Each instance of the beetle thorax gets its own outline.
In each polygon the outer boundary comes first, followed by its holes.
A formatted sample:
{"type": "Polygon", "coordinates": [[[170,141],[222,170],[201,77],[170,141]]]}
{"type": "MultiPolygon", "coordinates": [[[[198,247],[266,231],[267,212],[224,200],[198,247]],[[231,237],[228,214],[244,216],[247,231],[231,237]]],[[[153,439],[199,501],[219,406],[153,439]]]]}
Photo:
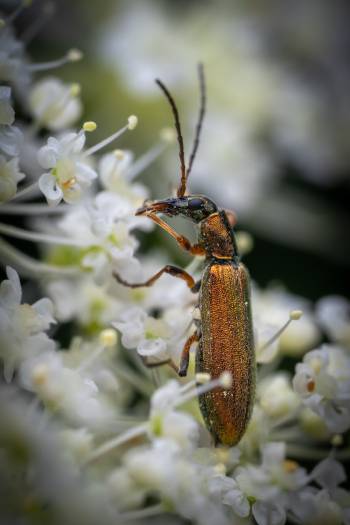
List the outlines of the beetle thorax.
{"type": "Polygon", "coordinates": [[[220,211],[212,214],[206,219],[201,222],[200,229],[200,244],[202,244],[208,255],[220,259],[230,259],[237,255],[232,230],[227,219],[224,211],[220,211]]]}

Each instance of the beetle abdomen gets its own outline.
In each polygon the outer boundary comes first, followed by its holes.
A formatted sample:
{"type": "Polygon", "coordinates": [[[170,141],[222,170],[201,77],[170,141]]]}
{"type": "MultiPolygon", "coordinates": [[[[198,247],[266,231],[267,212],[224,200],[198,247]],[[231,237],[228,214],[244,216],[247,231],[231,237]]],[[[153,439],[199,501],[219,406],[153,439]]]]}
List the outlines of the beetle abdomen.
{"type": "Polygon", "coordinates": [[[207,267],[203,275],[200,298],[200,303],[202,334],[201,340],[196,357],[196,372],[208,372],[213,379],[219,377],[223,371],[229,371],[232,375],[233,385],[228,391],[218,388],[200,396],[199,400],[202,413],[206,423],[216,442],[231,446],[236,444],[242,436],[248,424],[253,403],[255,387],[255,363],[252,321],[250,305],[250,290],[248,270],[241,264],[235,264],[231,261],[218,263],[214,262],[207,267]]]}

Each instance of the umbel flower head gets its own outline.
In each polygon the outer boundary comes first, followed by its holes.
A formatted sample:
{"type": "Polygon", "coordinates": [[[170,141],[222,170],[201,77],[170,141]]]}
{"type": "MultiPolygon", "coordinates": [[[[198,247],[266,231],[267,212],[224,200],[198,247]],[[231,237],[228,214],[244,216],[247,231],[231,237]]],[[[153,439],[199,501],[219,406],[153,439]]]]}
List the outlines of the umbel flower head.
{"type": "MultiPolygon", "coordinates": [[[[239,377],[224,370],[216,379],[208,373],[195,373],[195,348],[189,354],[188,378],[179,378],[176,373],[185,341],[201,323],[198,300],[183,281],[164,274],[152,287],[125,288],[122,281],[144,282],[170,262],[168,250],[162,250],[160,242],[145,255],[136,252],[141,244],[135,230],[151,231],[152,223],[134,213],[151,194],[136,178],[174,142],[173,132],[161,131],[161,138],[137,158],[129,148],[115,149],[118,138],[138,124],[134,114],[126,118],[120,106],[115,117],[125,119],[125,125],[100,142],[86,147],[86,133],[95,131],[96,124],[88,119],[79,130],[70,129],[83,112],[78,83],[67,84],[55,76],[39,78],[37,74],[80,60],[82,54],[74,49],[50,63],[33,64],[11,29],[11,22],[29,2],[24,2],[0,22],[0,210],[8,222],[0,222],[0,255],[8,264],[0,289],[0,447],[1,523],[19,523],[104,525],[162,523],[205,525],[350,524],[350,493],[345,487],[346,473],[340,459],[347,458],[350,402],[349,302],[340,296],[320,298],[315,309],[310,302],[281,288],[253,286],[252,302],[256,341],[257,387],[250,423],[239,445],[229,448],[215,446],[199,412],[198,396],[230,390],[239,377]],[[9,241],[14,237],[34,246],[22,253],[22,244],[9,241]],[[324,334],[329,343],[321,345],[324,334]]],[[[262,79],[248,94],[249,125],[219,115],[220,131],[230,131],[205,150],[211,155],[224,153],[234,130],[242,144],[235,164],[249,167],[250,178],[269,171],[271,159],[260,146],[250,150],[246,143],[254,117],[249,101],[258,101],[258,108],[269,93],[265,71],[254,54],[253,68],[246,62],[239,67],[245,78],[262,79]]],[[[199,281],[204,260],[198,255],[185,270],[199,281]]],[[[261,197],[266,177],[254,186],[254,200],[261,197]]],[[[175,47],[191,59],[179,36],[175,47]]],[[[212,25],[217,44],[225,32],[212,25]]],[[[248,200],[248,192],[234,188],[240,200],[248,200]]],[[[192,27],[185,42],[193,40],[192,27]]],[[[156,14],[146,20],[154,25],[156,14]]]]}

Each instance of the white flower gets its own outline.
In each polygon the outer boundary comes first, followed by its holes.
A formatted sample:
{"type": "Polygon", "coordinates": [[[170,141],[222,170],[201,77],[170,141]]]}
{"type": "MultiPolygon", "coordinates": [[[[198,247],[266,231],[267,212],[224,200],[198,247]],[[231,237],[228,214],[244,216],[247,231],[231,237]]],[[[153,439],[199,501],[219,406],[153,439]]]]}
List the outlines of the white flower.
{"type": "Polygon", "coordinates": [[[198,424],[194,420],[189,414],[174,411],[173,407],[181,392],[181,387],[177,381],[171,380],[163,386],[157,389],[153,395],[151,401],[151,408],[149,425],[151,438],[162,438],[172,440],[178,444],[183,449],[193,449],[198,442],[199,434],[198,424]]]}
{"type": "Polygon", "coordinates": [[[69,238],[77,240],[77,245],[84,246],[84,250],[81,255],[81,264],[84,269],[92,272],[96,281],[101,284],[110,280],[114,270],[121,274],[124,278],[134,280],[140,269],[139,261],[133,255],[138,244],[135,238],[130,235],[130,225],[128,221],[130,207],[126,201],[114,195],[104,193],[98,194],[93,201],[85,206],[76,207],[61,220],[58,226],[69,238]]]}
{"type": "Polygon", "coordinates": [[[282,289],[267,289],[263,291],[254,286],[252,297],[252,306],[256,340],[257,356],[258,363],[264,363],[269,362],[276,356],[278,352],[293,356],[299,356],[319,342],[320,335],[310,310],[309,302],[302,298],[288,293],[282,289]],[[264,349],[264,343],[268,340],[285,324],[289,317],[289,313],[294,309],[303,310],[303,316],[296,322],[292,322],[281,335],[278,340],[268,347],[264,349]]]}
{"type": "Polygon", "coordinates": [[[318,320],[328,336],[334,341],[345,345],[349,348],[350,344],[350,302],[345,297],[335,296],[327,296],[319,300],[316,305],[316,316],[318,320]]]}
{"type": "Polygon", "coordinates": [[[49,138],[47,144],[40,149],[38,153],[38,159],[40,166],[51,171],[42,174],[39,180],[39,186],[46,198],[49,204],[56,205],[63,199],[69,203],[73,203],[80,199],[83,191],[90,186],[92,182],[97,176],[96,172],[80,157],[85,143],[85,133],[81,131],[78,133],[68,133],[64,135],[59,140],[53,137],[49,138]]]}
{"type": "Polygon", "coordinates": [[[38,81],[32,88],[29,97],[29,102],[30,108],[35,118],[39,124],[51,130],[56,131],[64,129],[73,124],[81,116],[82,106],[80,100],[77,95],[79,94],[79,90],[76,85],[68,85],[56,78],[48,78],[38,81]]]}
{"type": "Polygon", "coordinates": [[[36,393],[43,402],[49,411],[60,414],[73,424],[79,424],[97,430],[102,430],[111,427],[113,409],[101,394],[96,384],[88,375],[65,366],[61,355],[57,352],[47,352],[43,354],[23,361],[20,368],[20,380],[23,387],[36,393]]]}
{"type": "Polygon", "coordinates": [[[122,343],[127,348],[136,348],[139,355],[146,358],[150,357],[160,361],[171,358],[177,361],[182,347],[183,346],[188,325],[191,320],[190,312],[179,309],[168,309],[162,317],[157,319],[148,315],[145,311],[138,307],[133,307],[122,312],[117,321],[112,324],[122,333],[122,343]]]}
{"type": "Polygon", "coordinates": [[[266,414],[274,420],[292,416],[296,411],[300,404],[300,401],[297,395],[292,389],[290,377],[285,373],[281,372],[268,376],[260,381],[257,388],[258,392],[258,398],[261,406],[266,414]]]}
{"type": "Polygon", "coordinates": [[[30,76],[30,72],[27,66],[24,51],[24,44],[15,38],[11,27],[8,25],[5,27],[1,27],[0,34],[0,81],[12,84],[21,95],[25,97],[31,79],[30,76]]]}
{"type": "Polygon", "coordinates": [[[294,390],[298,393],[305,405],[321,416],[329,429],[333,432],[343,432],[350,427],[350,358],[341,348],[330,345],[324,345],[319,349],[309,352],[305,355],[302,363],[297,364],[296,371],[293,381],[294,390]]]}
{"type": "Polygon", "coordinates": [[[8,161],[0,154],[0,202],[6,201],[12,198],[16,194],[17,188],[17,184],[25,177],[24,173],[20,172],[18,165],[18,159],[14,158],[8,161]]]}
{"type": "Polygon", "coordinates": [[[0,125],[10,125],[14,122],[15,114],[11,104],[11,88],[6,86],[0,86],[0,125]]]}
{"type": "Polygon", "coordinates": [[[102,327],[108,326],[118,313],[124,307],[120,301],[109,294],[105,286],[97,286],[95,282],[89,277],[82,276],[82,278],[73,280],[67,279],[66,280],[60,279],[49,282],[47,286],[47,290],[55,305],[56,317],[61,321],[67,321],[75,319],[83,326],[87,327],[91,326],[102,327]]]}
{"type": "Polygon", "coordinates": [[[9,156],[13,157],[19,155],[21,146],[23,141],[23,137],[22,133],[19,128],[14,126],[0,125],[0,151],[9,156]]]}
{"type": "Polygon", "coordinates": [[[0,292],[0,345],[1,357],[4,363],[4,374],[7,381],[11,380],[15,368],[19,366],[22,360],[31,357],[37,356],[55,348],[55,343],[44,332],[55,321],[52,316],[53,307],[51,301],[45,297],[32,305],[26,304],[21,304],[22,292],[18,274],[8,266],[6,270],[8,278],[1,283],[0,292]]]}

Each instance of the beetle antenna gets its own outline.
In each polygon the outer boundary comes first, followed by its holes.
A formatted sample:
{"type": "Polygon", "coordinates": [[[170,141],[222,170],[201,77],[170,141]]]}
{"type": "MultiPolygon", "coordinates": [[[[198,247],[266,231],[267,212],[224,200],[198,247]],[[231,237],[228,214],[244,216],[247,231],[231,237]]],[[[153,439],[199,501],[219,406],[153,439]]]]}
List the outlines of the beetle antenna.
{"type": "Polygon", "coordinates": [[[183,140],[178,110],[175,102],[172,96],[161,80],[157,79],[155,81],[158,85],[165,95],[171,107],[175,121],[175,126],[177,133],[177,138],[179,146],[179,153],[181,172],[181,177],[180,184],[177,191],[177,196],[180,197],[184,195],[186,190],[186,179],[187,181],[186,171],[183,140]]]}
{"type": "Polygon", "coordinates": [[[190,156],[189,163],[186,174],[186,181],[188,177],[192,168],[193,163],[198,149],[200,136],[206,107],[206,89],[204,73],[204,67],[202,63],[198,63],[198,72],[200,91],[200,106],[199,115],[196,127],[195,136],[193,147],[192,151],[190,156]]]}

